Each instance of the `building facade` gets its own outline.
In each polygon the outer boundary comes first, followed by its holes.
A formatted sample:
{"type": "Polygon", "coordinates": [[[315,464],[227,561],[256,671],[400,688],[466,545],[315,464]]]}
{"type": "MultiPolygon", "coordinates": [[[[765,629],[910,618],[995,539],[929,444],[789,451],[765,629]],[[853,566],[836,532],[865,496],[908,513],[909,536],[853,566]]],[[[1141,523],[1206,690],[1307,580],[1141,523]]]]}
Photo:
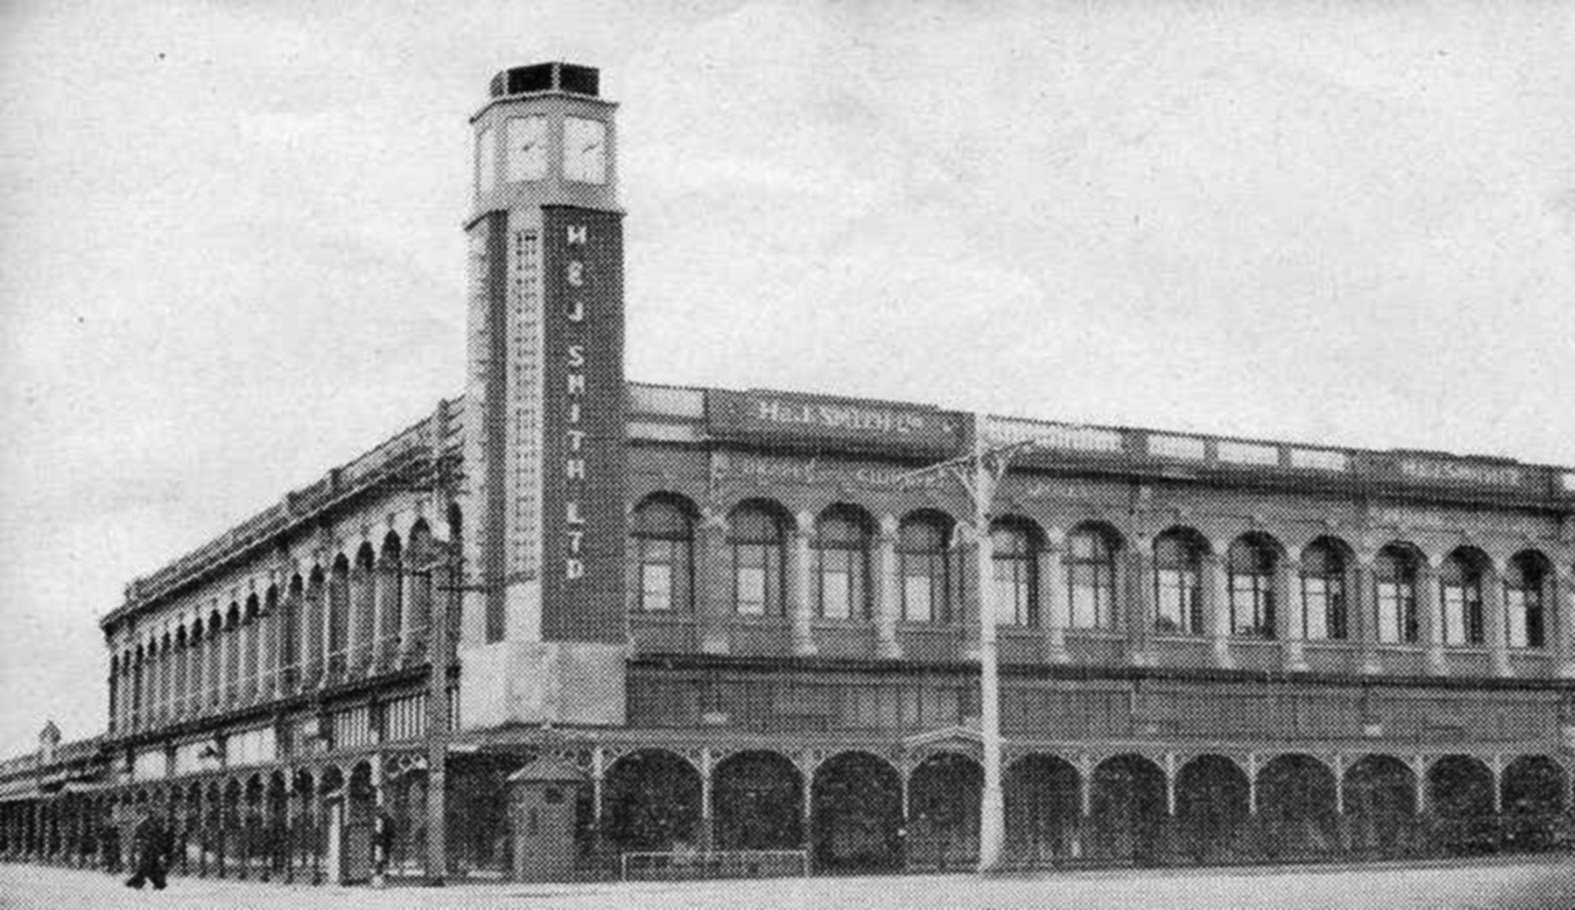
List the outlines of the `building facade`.
{"type": "Polygon", "coordinates": [[[1567,843],[1575,766],[1575,470],[1498,459],[1327,447],[967,414],[923,405],[792,393],[650,386],[624,380],[622,258],[614,105],[600,98],[595,69],[548,63],[500,73],[475,117],[476,178],[470,222],[469,376],[464,395],[172,564],[133,582],[101,623],[107,645],[108,731],[63,747],[47,728],[38,753],[0,764],[0,854],[111,865],[124,855],[126,826],[143,812],[164,813],[178,836],[177,872],[302,880],[670,874],[697,863],[740,873],[808,860],[815,870],[967,867],[977,854],[981,781],[979,593],[990,585],[999,643],[1008,861],[1015,864],[1216,862],[1548,848],[1567,843]],[[979,442],[1027,442],[1000,480],[988,527],[976,529],[970,499],[944,472],[917,472],[979,442]]]}

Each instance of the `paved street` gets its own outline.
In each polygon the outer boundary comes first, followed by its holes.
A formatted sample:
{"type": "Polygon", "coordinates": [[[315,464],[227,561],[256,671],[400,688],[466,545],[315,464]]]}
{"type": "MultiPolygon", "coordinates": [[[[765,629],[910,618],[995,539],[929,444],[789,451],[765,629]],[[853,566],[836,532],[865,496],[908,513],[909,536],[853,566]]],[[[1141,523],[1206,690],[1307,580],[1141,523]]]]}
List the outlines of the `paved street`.
{"type": "Polygon", "coordinates": [[[465,886],[444,889],[394,888],[384,891],[174,879],[166,892],[132,892],[102,873],[15,865],[0,866],[0,907],[64,910],[100,908],[209,908],[231,906],[259,910],[454,908],[526,907],[575,908],[610,907],[712,910],[782,907],[826,909],[938,907],[1038,910],[1150,907],[1208,910],[1291,908],[1427,908],[1493,908],[1563,910],[1575,907],[1575,857],[1522,862],[1478,861],[1410,867],[1085,872],[982,880],[963,875],[679,883],[465,886]]]}

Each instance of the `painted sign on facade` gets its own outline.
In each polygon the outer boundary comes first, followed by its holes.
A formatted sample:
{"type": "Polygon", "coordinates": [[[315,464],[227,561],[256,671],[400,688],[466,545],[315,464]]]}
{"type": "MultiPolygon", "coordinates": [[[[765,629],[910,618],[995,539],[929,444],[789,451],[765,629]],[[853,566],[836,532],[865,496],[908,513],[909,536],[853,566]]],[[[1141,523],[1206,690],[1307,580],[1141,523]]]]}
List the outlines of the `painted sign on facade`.
{"type": "Polygon", "coordinates": [[[619,642],[623,636],[622,557],[625,537],[624,482],[626,471],[621,214],[563,206],[550,206],[543,209],[544,372],[542,637],[547,640],[619,642]]]}
{"type": "Polygon", "coordinates": [[[1399,461],[1400,472],[1408,478],[1425,481],[1438,481],[1493,486],[1516,486],[1522,482],[1522,473],[1517,467],[1423,458],[1405,458],[1399,461]]]}
{"type": "Polygon", "coordinates": [[[718,452],[712,455],[711,472],[713,484],[752,483],[764,486],[784,485],[831,486],[871,490],[949,489],[949,477],[933,472],[915,477],[910,467],[811,457],[776,456],[718,452]]]}
{"type": "Polygon", "coordinates": [[[760,390],[741,392],[718,390],[708,394],[707,417],[711,434],[721,437],[806,441],[823,440],[948,454],[962,444],[964,428],[961,416],[934,408],[760,390]]]}

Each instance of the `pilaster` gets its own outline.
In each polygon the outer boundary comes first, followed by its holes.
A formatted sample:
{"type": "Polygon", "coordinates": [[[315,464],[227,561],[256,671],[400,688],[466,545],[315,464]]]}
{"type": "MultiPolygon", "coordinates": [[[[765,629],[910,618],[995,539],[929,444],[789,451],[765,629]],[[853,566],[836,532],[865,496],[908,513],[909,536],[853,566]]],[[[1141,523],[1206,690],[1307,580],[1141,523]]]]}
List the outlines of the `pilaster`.
{"type": "Polygon", "coordinates": [[[901,610],[901,583],[897,550],[898,524],[895,516],[882,516],[876,538],[874,585],[874,601],[876,608],[877,656],[884,658],[896,659],[902,656],[901,647],[897,637],[897,625],[901,610]]]}
{"type": "Polygon", "coordinates": [[[708,511],[700,520],[698,535],[696,618],[699,644],[702,652],[710,654],[726,654],[731,651],[728,630],[731,608],[727,581],[726,546],[728,527],[725,515],[708,511]]]}
{"type": "Polygon", "coordinates": [[[1429,675],[1445,675],[1448,671],[1443,641],[1443,629],[1439,580],[1437,569],[1430,560],[1424,558],[1417,567],[1416,594],[1419,630],[1426,650],[1425,668],[1429,675]]]}
{"type": "Polygon", "coordinates": [[[1359,641],[1359,673],[1373,675],[1383,672],[1378,650],[1378,637],[1375,586],[1374,553],[1359,553],[1351,568],[1350,575],[1351,587],[1348,598],[1350,615],[1359,641]]]}
{"type": "Polygon", "coordinates": [[[1489,654],[1490,672],[1497,677],[1513,676],[1508,654],[1507,628],[1503,580],[1495,566],[1484,569],[1481,579],[1484,632],[1485,641],[1489,654]]]}
{"type": "Polygon", "coordinates": [[[1551,641],[1557,675],[1564,678],[1575,677],[1575,572],[1565,570],[1558,572],[1554,586],[1554,595],[1551,599],[1549,612],[1553,621],[1549,624],[1551,631],[1551,641]]]}
{"type": "Polygon", "coordinates": [[[1229,584],[1224,557],[1217,553],[1211,552],[1203,555],[1201,562],[1202,574],[1200,581],[1204,612],[1204,621],[1209,637],[1215,666],[1224,669],[1234,668],[1235,664],[1230,648],[1231,622],[1229,603],[1229,584]]]}
{"type": "Polygon", "coordinates": [[[1276,561],[1273,579],[1275,599],[1277,607],[1275,619],[1276,633],[1282,644],[1282,655],[1284,670],[1291,672],[1307,671],[1307,666],[1303,644],[1305,627],[1304,622],[1305,603],[1301,581],[1301,566],[1299,561],[1283,555],[1276,561]]]}
{"type": "Polygon", "coordinates": [[[797,519],[788,556],[788,609],[791,616],[793,653],[797,655],[812,655],[816,653],[812,624],[813,612],[812,584],[813,580],[812,542],[814,530],[814,516],[803,512],[797,519]]]}
{"type": "Polygon", "coordinates": [[[1126,563],[1129,573],[1129,600],[1130,608],[1128,628],[1129,662],[1134,666],[1152,666],[1155,662],[1152,646],[1152,638],[1155,619],[1154,592],[1154,573],[1152,556],[1137,547],[1128,551],[1126,563]]]}
{"type": "Polygon", "coordinates": [[[1066,627],[1069,619],[1067,579],[1064,562],[1065,554],[1065,537],[1058,532],[1051,532],[1047,537],[1044,548],[1039,555],[1038,577],[1041,614],[1046,636],[1046,656],[1050,663],[1066,663],[1071,660],[1066,643],[1066,627]]]}

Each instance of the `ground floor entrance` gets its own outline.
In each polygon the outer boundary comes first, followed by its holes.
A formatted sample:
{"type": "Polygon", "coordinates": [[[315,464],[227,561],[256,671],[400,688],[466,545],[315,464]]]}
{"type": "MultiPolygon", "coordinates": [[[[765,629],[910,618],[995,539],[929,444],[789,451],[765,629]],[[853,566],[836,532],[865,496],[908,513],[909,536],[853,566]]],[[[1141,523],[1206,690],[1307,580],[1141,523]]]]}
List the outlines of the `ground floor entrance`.
{"type": "MultiPolygon", "coordinates": [[[[807,869],[825,873],[971,869],[977,861],[982,769],[977,741],[964,731],[899,742],[798,742],[621,732],[618,740],[488,741],[453,750],[444,769],[443,870],[431,869],[432,777],[423,755],[390,752],[84,791],[71,790],[0,804],[0,857],[120,869],[131,854],[130,828],[148,812],[164,818],[175,839],[174,874],[226,878],[351,884],[382,880],[504,880],[521,876],[519,838],[557,839],[572,858],[570,877],[606,878],[629,874],[629,855],[658,858],[636,868],[668,874],[759,874],[807,869]],[[546,758],[562,769],[550,787],[522,800],[524,772],[546,758]],[[739,863],[706,864],[707,857],[744,857],[739,863]]],[[[1008,864],[1022,868],[1326,861],[1540,851],[1572,846],[1570,759],[1561,752],[1363,750],[1135,744],[1010,743],[1003,766],[1008,864]]]]}

